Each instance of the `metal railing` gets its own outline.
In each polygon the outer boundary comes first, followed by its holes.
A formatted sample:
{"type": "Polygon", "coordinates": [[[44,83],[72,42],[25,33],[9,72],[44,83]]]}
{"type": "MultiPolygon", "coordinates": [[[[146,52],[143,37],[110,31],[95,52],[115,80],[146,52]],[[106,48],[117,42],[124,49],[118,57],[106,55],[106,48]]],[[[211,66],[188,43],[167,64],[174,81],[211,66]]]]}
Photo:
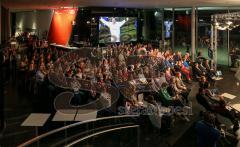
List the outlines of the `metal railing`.
{"type": "Polygon", "coordinates": [[[118,116],[104,117],[101,118],[93,119],[80,122],[79,122],[65,126],[51,131],[45,133],[35,137],[19,145],[18,146],[18,147],[22,147],[29,146],[33,144],[38,142],[43,139],[51,136],[52,135],[56,134],[62,131],[66,131],[68,129],[72,128],[86,124],[93,122],[98,122],[104,120],[112,120],[126,118],[135,118],[140,116],[138,115],[122,115],[118,116]]]}
{"type": "MultiPolygon", "coordinates": [[[[131,126],[120,127],[106,130],[92,134],[79,139],[72,142],[64,146],[66,147],[70,147],[76,145],[78,143],[90,138],[94,137],[98,135],[104,134],[106,133],[115,131],[120,130],[132,128],[137,128],[138,132],[137,130],[137,135],[138,141],[140,136],[139,133],[139,125],[129,125],[131,126]]],[[[139,147],[139,141],[136,142],[138,142],[137,145],[139,147]]]]}

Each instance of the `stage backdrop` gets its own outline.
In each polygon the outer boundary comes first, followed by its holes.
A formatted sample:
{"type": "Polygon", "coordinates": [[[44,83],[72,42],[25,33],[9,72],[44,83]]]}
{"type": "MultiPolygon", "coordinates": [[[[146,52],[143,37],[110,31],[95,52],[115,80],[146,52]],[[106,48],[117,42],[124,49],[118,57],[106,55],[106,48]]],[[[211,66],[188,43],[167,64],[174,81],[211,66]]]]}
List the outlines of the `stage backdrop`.
{"type": "MultiPolygon", "coordinates": [[[[50,43],[54,43],[62,45],[67,45],[70,37],[71,36],[72,28],[72,23],[75,19],[77,13],[77,9],[72,9],[72,8],[70,9],[63,9],[55,10],[53,15],[51,24],[48,36],[48,40],[50,43]]],[[[43,19],[42,21],[44,21],[43,19]]]]}

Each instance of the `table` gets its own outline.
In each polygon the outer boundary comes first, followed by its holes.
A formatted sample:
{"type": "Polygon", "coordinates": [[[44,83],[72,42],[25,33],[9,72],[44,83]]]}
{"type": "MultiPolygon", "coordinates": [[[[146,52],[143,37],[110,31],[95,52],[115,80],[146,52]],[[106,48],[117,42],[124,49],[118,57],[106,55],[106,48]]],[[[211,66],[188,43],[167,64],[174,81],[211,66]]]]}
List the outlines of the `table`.
{"type": "Polygon", "coordinates": [[[49,117],[50,117],[50,114],[36,113],[31,113],[24,121],[21,125],[22,126],[32,126],[39,127],[44,125],[49,117]]]}
{"type": "Polygon", "coordinates": [[[75,120],[76,121],[84,121],[94,119],[98,118],[97,117],[97,110],[95,109],[79,109],[76,115],[75,120]]]}
{"type": "Polygon", "coordinates": [[[53,121],[65,121],[63,122],[68,121],[74,121],[77,111],[76,109],[61,109],[63,110],[58,110],[55,114],[52,120],[53,121]]]}
{"type": "MultiPolygon", "coordinates": [[[[35,127],[36,133],[36,138],[38,135],[38,127],[40,127],[44,126],[44,125],[47,121],[50,116],[50,114],[38,113],[31,113],[24,121],[21,125],[22,126],[31,126],[35,127]]],[[[39,146],[39,141],[38,139],[37,146],[39,146]]]]}
{"type": "Polygon", "coordinates": [[[223,93],[222,96],[227,99],[228,105],[226,105],[240,112],[240,99],[237,98],[237,96],[227,93],[223,93]]]}
{"type": "Polygon", "coordinates": [[[222,96],[231,100],[235,99],[236,97],[236,96],[228,93],[224,93],[220,96],[222,96]]]}

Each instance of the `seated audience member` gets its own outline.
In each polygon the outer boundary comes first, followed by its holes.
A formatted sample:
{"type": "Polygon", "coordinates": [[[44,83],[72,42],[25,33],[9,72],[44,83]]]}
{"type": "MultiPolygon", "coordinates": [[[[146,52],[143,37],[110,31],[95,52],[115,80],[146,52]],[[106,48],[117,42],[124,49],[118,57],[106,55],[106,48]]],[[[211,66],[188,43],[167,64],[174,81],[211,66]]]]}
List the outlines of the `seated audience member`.
{"type": "Polygon", "coordinates": [[[40,67],[36,73],[36,82],[38,89],[38,96],[44,96],[45,92],[45,82],[44,84],[47,74],[47,73],[44,66],[43,65],[41,66],[40,67]]]}
{"type": "Polygon", "coordinates": [[[181,90],[181,94],[187,103],[188,103],[188,96],[190,92],[190,88],[189,90],[183,82],[181,77],[181,73],[179,72],[177,72],[176,75],[176,85],[179,90],[181,90]]]}
{"type": "Polygon", "coordinates": [[[178,89],[176,83],[176,77],[172,77],[169,83],[168,90],[168,92],[171,97],[173,97],[173,99],[177,99],[181,98],[180,95],[182,91],[183,90],[178,89]]]}
{"type": "Polygon", "coordinates": [[[168,55],[165,57],[164,64],[165,68],[169,67],[172,68],[175,66],[171,63],[173,62],[170,62],[170,55],[168,55]]]}
{"type": "Polygon", "coordinates": [[[176,85],[176,78],[174,77],[172,77],[169,85],[167,88],[167,91],[172,98],[172,105],[175,106],[182,106],[180,107],[184,106],[184,102],[183,98],[181,94],[182,90],[179,90],[176,85]]]}
{"type": "Polygon", "coordinates": [[[163,83],[167,83],[166,77],[164,73],[159,73],[157,77],[153,79],[155,80],[154,81],[157,87],[161,88],[161,87],[163,83]]]}
{"type": "Polygon", "coordinates": [[[142,68],[141,67],[139,74],[138,75],[139,81],[143,83],[143,84],[147,84],[147,80],[146,79],[142,68]]]}
{"type": "Polygon", "coordinates": [[[205,57],[203,57],[202,52],[203,51],[199,51],[197,54],[197,57],[196,62],[200,62],[199,63],[203,61],[204,59],[205,61],[205,57]]]}
{"type": "Polygon", "coordinates": [[[153,113],[149,114],[149,118],[154,126],[158,128],[161,128],[161,121],[163,114],[162,114],[158,103],[155,101],[153,96],[151,95],[150,95],[146,98],[147,104],[148,111],[149,110],[153,111],[151,112],[153,113]]]}
{"type": "Polygon", "coordinates": [[[127,115],[131,115],[132,109],[136,106],[134,101],[130,99],[124,99],[126,100],[125,105],[125,114],[127,115]]]}
{"type": "Polygon", "coordinates": [[[197,102],[203,106],[206,110],[212,112],[217,113],[231,120],[232,123],[234,123],[236,119],[237,114],[235,113],[233,109],[228,109],[225,102],[222,97],[219,97],[219,100],[216,100],[209,97],[206,93],[205,89],[201,88],[199,88],[199,91],[196,96],[197,102]]]}
{"type": "Polygon", "coordinates": [[[216,75],[216,71],[214,69],[210,64],[208,59],[206,59],[203,65],[208,73],[209,73],[209,76],[212,77],[216,75]]]}
{"type": "Polygon", "coordinates": [[[36,80],[39,84],[40,83],[44,82],[45,78],[45,77],[47,74],[45,70],[45,67],[44,66],[40,66],[40,67],[36,74],[36,80]]]}
{"type": "Polygon", "coordinates": [[[132,106],[137,107],[142,106],[143,104],[142,102],[138,100],[137,96],[136,85],[134,85],[129,82],[127,83],[129,84],[125,86],[129,87],[125,89],[121,92],[123,92],[125,97],[126,97],[127,100],[128,98],[128,102],[131,102],[132,106]]]}
{"type": "Polygon", "coordinates": [[[103,91],[101,92],[99,100],[101,104],[102,107],[107,108],[111,107],[111,100],[112,102],[111,98],[111,94],[107,92],[107,91],[106,87],[103,87],[103,91]]]}
{"type": "Polygon", "coordinates": [[[202,76],[205,76],[205,72],[203,71],[199,68],[199,64],[196,62],[195,61],[193,68],[192,67],[193,72],[193,76],[194,75],[196,79],[198,79],[202,76]]]}
{"type": "Polygon", "coordinates": [[[171,78],[172,76],[170,67],[167,67],[165,71],[165,77],[167,82],[170,83],[171,78]]]}
{"type": "Polygon", "coordinates": [[[215,147],[217,146],[217,142],[220,138],[221,134],[220,131],[215,128],[215,118],[214,114],[210,113],[205,113],[203,117],[203,120],[199,121],[195,124],[195,128],[197,135],[197,147],[215,147]]]}
{"type": "Polygon", "coordinates": [[[199,87],[205,89],[203,88],[208,87],[209,83],[206,78],[205,76],[201,76],[199,82],[199,87]]]}
{"type": "Polygon", "coordinates": [[[182,56],[180,51],[177,51],[175,55],[174,54],[173,58],[175,62],[182,60],[182,56]]]}
{"type": "Polygon", "coordinates": [[[198,61],[198,66],[200,70],[206,73],[207,71],[205,67],[203,66],[203,62],[206,60],[199,62],[198,61]]]}
{"type": "Polygon", "coordinates": [[[203,76],[200,78],[199,87],[205,89],[206,93],[206,95],[207,93],[209,97],[215,97],[218,95],[215,95],[219,92],[218,91],[217,89],[210,89],[210,84],[206,78],[207,77],[203,76]]]}
{"type": "Polygon", "coordinates": [[[187,80],[188,81],[190,82],[191,80],[191,71],[184,66],[182,62],[183,61],[178,61],[177,64],[180,69],[180,71],[184,76],[187,80]]]}
{"type": "Polygon", "coordinates": [[[82,79],[83,74],[80,68],[79,69],[78,67],[77,72],[75,75],[76,78],[81,79],[82,79]]]}
{"type": "Polygon", "coordinates": [[[191,63],[191,61],[190,54],[188,52],[186,52],[184,58],[184,62],[187,63],[188,67],[191,63]]]}

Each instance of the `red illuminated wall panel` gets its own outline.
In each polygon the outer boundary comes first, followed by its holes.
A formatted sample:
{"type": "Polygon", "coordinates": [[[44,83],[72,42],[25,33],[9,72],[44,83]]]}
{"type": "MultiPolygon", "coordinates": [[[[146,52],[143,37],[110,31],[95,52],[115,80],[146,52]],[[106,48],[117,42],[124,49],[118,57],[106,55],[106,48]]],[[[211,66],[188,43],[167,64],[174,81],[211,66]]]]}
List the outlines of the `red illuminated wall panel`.
{"type": "MultiPolygon", "coordinates": [[[[58,10],[54,10],[54,12],[50,28],[48,36],[48,39],[50,43],[56,43],[62,45],[67,45],[68,42],[72,32],[72,23],[75,19],[77,13],[77,9],[60,9],[58,10]]],[[[42,21],[44,21],[43,19],[42,21]]]]}

